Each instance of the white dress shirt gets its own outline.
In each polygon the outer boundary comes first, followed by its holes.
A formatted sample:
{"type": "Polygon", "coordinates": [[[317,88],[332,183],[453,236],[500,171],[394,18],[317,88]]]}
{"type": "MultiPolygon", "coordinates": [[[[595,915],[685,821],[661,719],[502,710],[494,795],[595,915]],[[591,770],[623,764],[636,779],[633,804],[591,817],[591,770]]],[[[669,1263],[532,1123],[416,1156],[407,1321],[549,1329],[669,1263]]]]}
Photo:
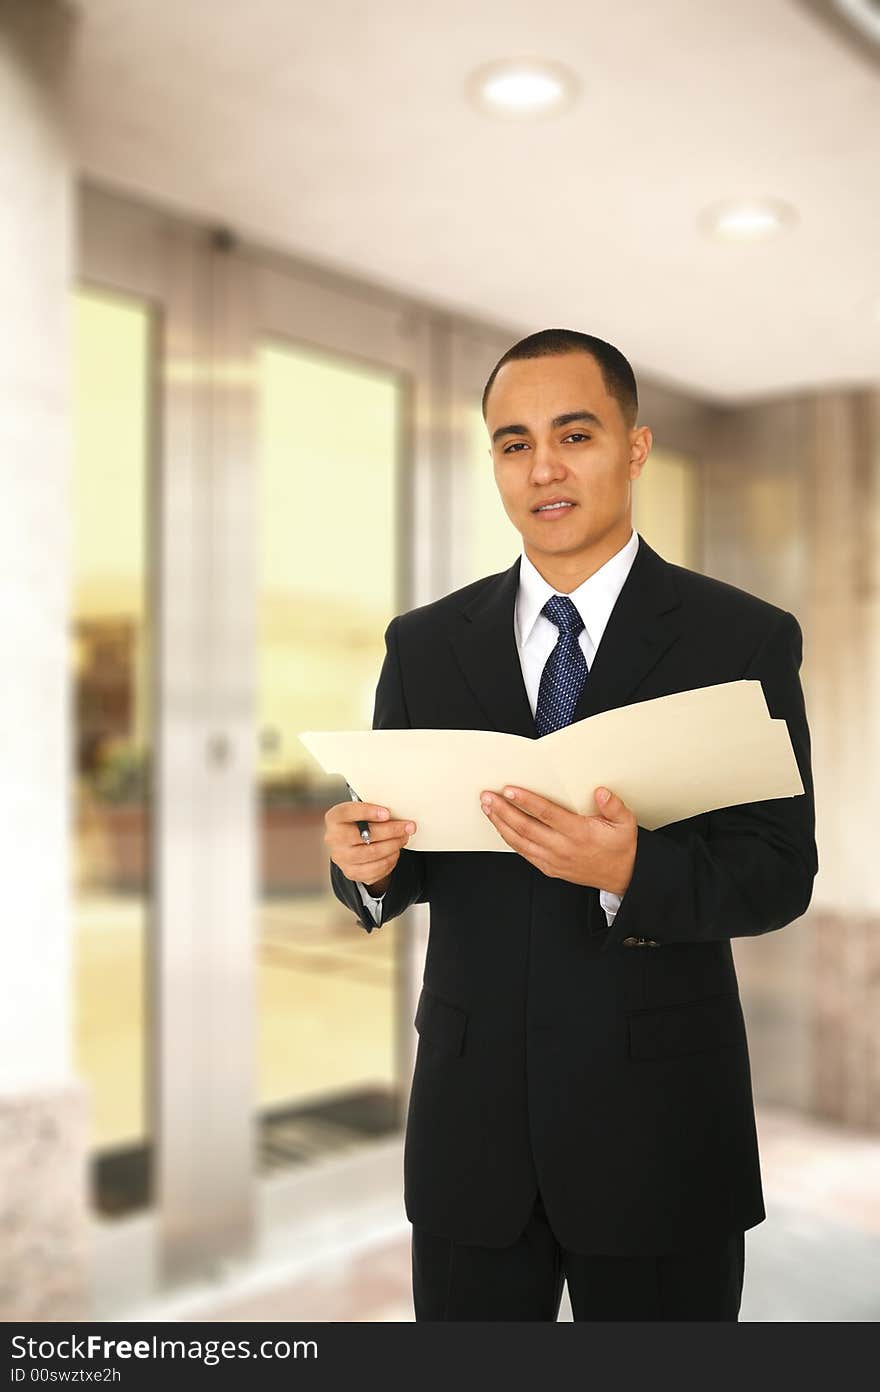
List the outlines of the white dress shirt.
{"type": "MultiPolygon", "coordinates": [[[[514,632],[525,686],[530,706],[534,716],[543,669],[559,637],[559,629],[541,611],[549,598],[557,592],[543,577],[523,551],[521,555],[519,584],[514,615],[514,632]]],[[[584,626],[578,637],[589,671],[610,616],[637,553],[639,537],[634,529],[626,544],[568,596],[580,613],[584,626]]],[[[383,896],[371,896],[362,882],[357,882],[363,902],[370,910],[377,925],[381,923],[383,896]]],[[[600,901],[610,927],[622,899],[613,892],[600,890],[600,901]]]]}

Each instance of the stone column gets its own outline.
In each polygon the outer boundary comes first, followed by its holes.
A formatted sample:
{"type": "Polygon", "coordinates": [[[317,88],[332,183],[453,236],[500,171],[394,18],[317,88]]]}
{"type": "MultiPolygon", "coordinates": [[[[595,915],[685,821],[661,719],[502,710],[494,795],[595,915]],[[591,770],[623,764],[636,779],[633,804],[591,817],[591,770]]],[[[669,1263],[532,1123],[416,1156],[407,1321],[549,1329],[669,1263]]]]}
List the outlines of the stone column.
{"type": "Polygon", "coordinates": [[[880,782],[880,620],[880,389],[827,392],[812,402],[807,433],[811,548],[807,582],[810,641],[816,656],[811,685],[812,717],[819,733],[814,759],[822,891],[814,906],[813,1037],[814,1105],[819,1114],[870,1130],[880,1130],[880,882],[878,878],[877,813],[880,782]]]}
{"type": "Polygon", "coordinates": [[[811,732],[819,865],[811,906],[803,920],[767,937],[733,940],[753,1047],[756,1090],[762,1100],[795,1106],[861,1128],[880,1130],[880,884],[877,873],[877,789],[880,784],[880,599],[880,389],[824,390],[717,411],[705,457],[704,570],[793,611],[802,625],[804,641],[802,680],[811,732]]]}
{"type": "Polygon", "coordinates": [[[71,1065],[71,891],[69,861],[70,769],[69,584],[70,450],[68,309],[71,289],[73,185],[67,115],[67,78],[75,22],[72,10],[54,0],[0,0],[0,484],[0,648],[4,675],[0,686],[0,860],[4,927],[0,967],[0,1320],[67,1320],[87,1315],[87,1226],[86,1101],[71,1065]]]}

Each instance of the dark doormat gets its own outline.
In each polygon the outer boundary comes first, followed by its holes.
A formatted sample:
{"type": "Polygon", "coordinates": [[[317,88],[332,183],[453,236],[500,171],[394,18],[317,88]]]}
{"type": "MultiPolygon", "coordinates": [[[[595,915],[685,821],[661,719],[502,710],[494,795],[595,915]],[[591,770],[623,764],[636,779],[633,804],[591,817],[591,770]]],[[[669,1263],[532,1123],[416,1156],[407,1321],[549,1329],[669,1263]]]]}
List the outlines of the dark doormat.
{"type": "MultiPolygon", "coordinates": [[[[272,1173],[296,1165],[311,1163],[328,1154],[354,1149],[365,1140],[393,1134],[403,1126],[401,1093],[382,1088],[368,1088],[313,1102],[305,1106],[279,1107],[263,1112],[258,1121],[258,1160],[260,1174],[272,1173]]],[[[91,1159],[92,1208],[104,1217],[119,1217],[146,1208],[153,1202],[152,1146],[147,1143],[100,1153],[91,1159]]]]}

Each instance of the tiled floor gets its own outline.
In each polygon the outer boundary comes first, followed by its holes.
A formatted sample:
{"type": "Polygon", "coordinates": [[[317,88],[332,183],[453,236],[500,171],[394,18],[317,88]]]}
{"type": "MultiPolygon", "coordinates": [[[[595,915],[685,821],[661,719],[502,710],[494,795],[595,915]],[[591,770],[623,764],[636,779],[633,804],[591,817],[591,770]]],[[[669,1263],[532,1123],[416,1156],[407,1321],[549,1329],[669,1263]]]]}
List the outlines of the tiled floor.
{"type": "MultiPolygon", "coordinates": [[[[758,1119],[768,1219],[746,1235],[746,1274],[741,1315],[742,1322],[876,1321],[880,1314],[880,1137],[855,1135],[779,1111],[761,1111],[758,1119]]],[[[412,1321],[409,1228],[402,1224],[398,1234],[325,1260],[291,1280],[248,1296],[229,1297],[197,1311],[189,1310],[188,1317],[228,1321],[279,1320],[368,1321],[412,1321]]],[[[560,1319],[571,1319],[570,1307],[564,1295],[560,1319]]]]}
{"type": "MultiPolygon", "coordinates": [[[[258,958],[260,1099],[264,1108],[343,1092],[354,1084],[389,1089],[394,1083],[393,1020],[396,922],[367,937],[331,894],[263,903],[258,958]]],[[[880,1319],[880,1137],[858,1135],[804,1120],[798,1113],[759,1108],[760,1142],[768,1220],[747,1234],[742,1320],[846,1321],[880,1319]]],[[[146,1054],[143,1002],[144,906],[137,900],[82,899],[77,943],[78,1065],[92,1089],[94,1142],[106,1145],[143,1136],[143,1073],[146,1054]]],[[[384,1218],[356,1250],[339,1250],[306,1266],[298,1256],[303,1231],[272,1232],[275,1261],[271,1269],[255,1264],[222,1291],[188,1295],[185,1317],[225,1320],[298,1319],[360,1321],[411,1320],[409,1232],[395,1180],[394,1198],[384,1218]]],[[[781,943],[775,957],[764,950],[751,964],[748,945],[738,947],[738,970],[752,993],[750,1037],[764,1096],[797,1096],[804,1065],[803,1020],[784,1015],[785,987],[797,965],[781,943]],[[770,991],[767,1020],[792,1024],[764,1039],[760,1003],[770,991]]],[[[571,1318],[566,1297],[560,1318],[571,1318]]]]}
{"type": "Polygon", "coordinates": [[[880,1319],[880,1137],[850,1132],[781,1111],[760,1110],[758,1114],[760,1146],[768,1219],[746,1236],[746,1276],[741,1314],[743,1321],[875,1321],[880,1319]]]}

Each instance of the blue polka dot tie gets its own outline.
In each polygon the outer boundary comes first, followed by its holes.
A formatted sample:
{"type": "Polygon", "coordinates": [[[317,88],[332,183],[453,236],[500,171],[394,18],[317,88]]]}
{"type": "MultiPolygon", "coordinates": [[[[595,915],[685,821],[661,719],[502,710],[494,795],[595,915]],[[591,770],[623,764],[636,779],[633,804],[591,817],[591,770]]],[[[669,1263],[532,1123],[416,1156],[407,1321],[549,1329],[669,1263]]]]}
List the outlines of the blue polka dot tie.
{"type": "Polygon", "coordinates": [[[540,611],[559,629],[559,637],[543,669],[536,707],[535,720],[538,736],[545,735],[570,724],[588,673],[587,663],[578,639],[584,623],[575,605],[568,596],[553,594],[540,611]]]}

